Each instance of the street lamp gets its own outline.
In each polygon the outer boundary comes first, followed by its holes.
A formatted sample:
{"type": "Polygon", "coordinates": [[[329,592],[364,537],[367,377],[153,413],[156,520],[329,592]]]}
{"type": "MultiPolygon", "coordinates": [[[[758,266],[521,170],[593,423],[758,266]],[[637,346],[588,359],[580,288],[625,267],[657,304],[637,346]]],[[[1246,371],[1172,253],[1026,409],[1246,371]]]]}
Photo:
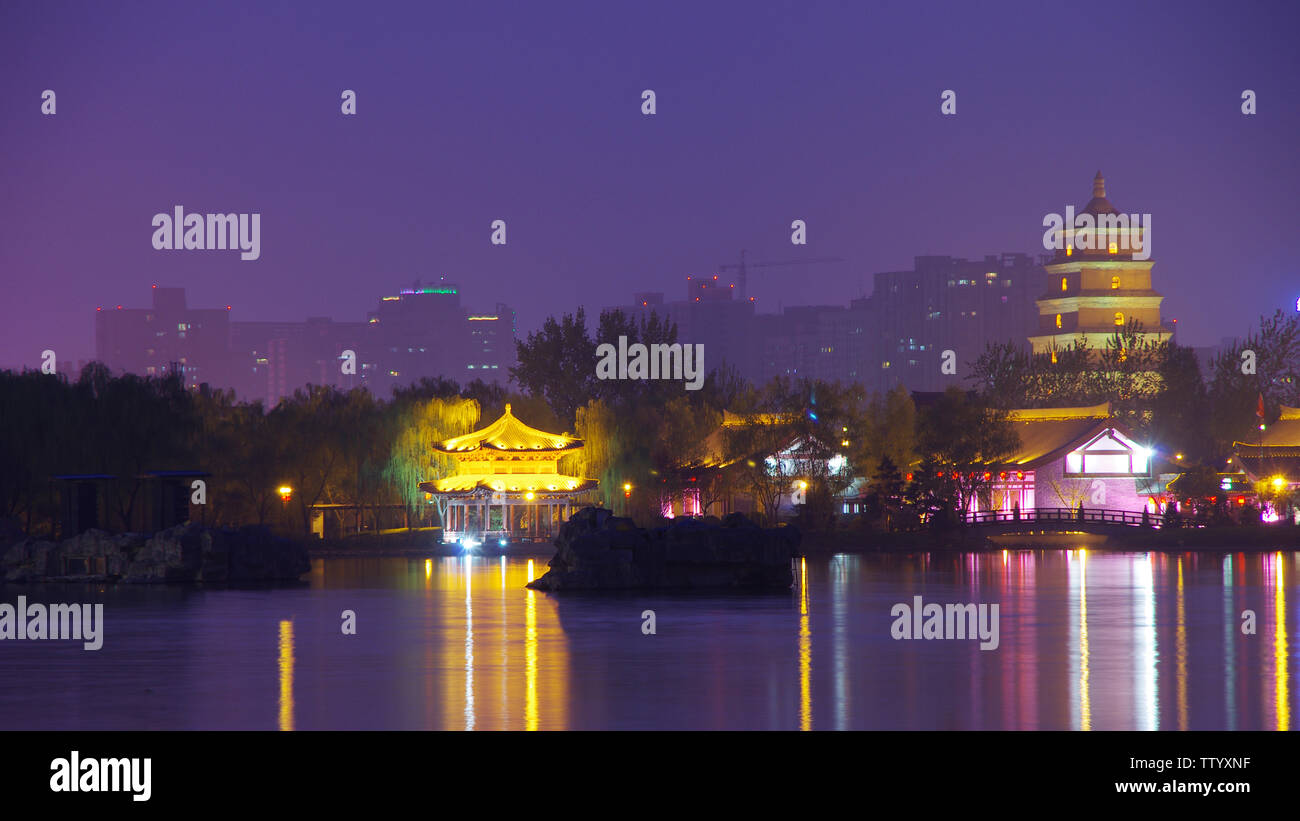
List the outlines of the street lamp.
{"type": "Polygon", "coordinates": [[[283,503],[289,503],[292,493],[292,488],[287,485],[283,485],[277,488],[283,503]]]}

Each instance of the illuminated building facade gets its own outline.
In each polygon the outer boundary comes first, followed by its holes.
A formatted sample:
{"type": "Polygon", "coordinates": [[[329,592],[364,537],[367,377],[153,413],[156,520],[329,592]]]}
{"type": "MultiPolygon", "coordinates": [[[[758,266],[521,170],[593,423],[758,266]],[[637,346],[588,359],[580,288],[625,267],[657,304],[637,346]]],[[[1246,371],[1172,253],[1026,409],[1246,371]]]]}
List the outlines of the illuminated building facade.
{"type": "Polygon", "coordinates": [[[1047,291],[1037,300],[1038,314],[1037,331],[1028,338],[1035,354],[1064,350],[1083,338],[1091,349],[1104,350],[1114,334],[1135,320],[1141,323],[1146,340],[1157,343],[1168,340],[1173,333],[1163,325],[1159,308],[1164,297],[1152,288],[1152,260],[1137,258],[1145,251],[1149,257],[1150,224],[1136,228],[1128,216],[1120,213],[1106,197],[1105,181],[1099,170],[1093,182],[1093,197],[1079,213],[1088,216],[1095,224],[1122,219],[1124,228],[1102,234],[1097,231],[1087,232],[1070,225],[1052,233],[1051,240],[1060,246],[1046,266],[1047,291]]]}
{"type": "Polygon", "coordinates": [[[989,467],[991,487],[976,500],[976,510],[1023,511],[1037,508],[1088,508],[1136,512],[1157,512],[1158,499],[1153,450],[1135,441],[1129,431],[1110,418],[1109,402],[1094,406],[1013,410],[1008,417],[1021,441],[1018,451],[1003,463],[989,467]]]}
{"type": "Polygon", "coordinates": [[[1244,485],[1251,491],[1270,500],[1265,513],[1265,521],[1274,521],[1284,515],[1290,514],[1293,520],[1300,524],[1300,510],[1293,510],[1286,500],[1300,489],[1300,408],[1281,406],[1278,420],[1264,426],[1255,443],[1234,442],[1231,466],[1240,469],[1244,485]]]}
{"type": "Polygon", "coordinates": [[[769,514],[778,519],[795,513],[797,506],[804,503],[809,479],[842,477],[847,468],[846,457],[814,438],[790,430],[790,415],[769,413],[737,414],[724,410],[722,423],[705,440],[704,455],[701,460],[680,470],[676,487],[669,487],[666,480],[659,496],[660,513],[665,517],[714,515],[719,517],[734,512],[750,514],[769,514]],[[728,456],[735,448],[730,438],[735,432],[767,426],[773,433],[752,437],[751,444],[759,449],[742,456],[728,456]],[[757,469],[765,476],[763,481],[755,482],[752,477],[757,469]]]}
{"type": "Polygon", "coordinates": [[[569,515],[573,497],[597,487],[597,481],[559,473],[559,459],[584,447],[583,440],[531,428],[514,416],[508,403],[502,416],[486,428],[436,444],[435,451],[455,458],[457,474],[419,485],[437,502],[443,526],[443,540],[472,546],[488,539],[508,540],[526,536],[533,538],[550,537],[569,515]]]}

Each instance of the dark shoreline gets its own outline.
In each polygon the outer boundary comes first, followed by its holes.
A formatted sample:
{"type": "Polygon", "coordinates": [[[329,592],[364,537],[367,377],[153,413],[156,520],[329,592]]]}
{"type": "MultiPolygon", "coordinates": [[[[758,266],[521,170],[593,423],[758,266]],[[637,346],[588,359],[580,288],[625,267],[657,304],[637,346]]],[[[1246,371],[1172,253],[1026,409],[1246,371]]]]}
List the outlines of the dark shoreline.
{"type": "MultiPolygon", "coordinates": [[[[1293,551],[1300,550],[1300,526],[1269,526],[1249,527],[1233,526],[1213,528],[1184,528],[1163,530],[1129,527],[1095,528],[1080,535],[1080,543],[1104,539],[1104,543],[1074,544],[1091,550],[1120,552],[1147,551],[1181,552],[1200,551],[1212,553],[1293,551]]],[[[993,542],[989,533],[974,528],[938,533],[919,531],[893,533],[805,533],[801,551],[805,555],[930,552],[992,552],[1007,549],[1068,549],[1072,546],[1060,543],[1066,534],[1048,532],[1050,537],[1038,542],[1029,534],[1010,544],[993,542]]]]}
{"type": "MultiPolygon", "coordinates": [[[[1300,550],[1300,527],[1288,526],[1235,527],[1165,530],[1117,527],[1084,534],[1082,539],[1090,541],[1104,536],[1105,543],[1063,545],[1059,543],[1063,534],[1052,534],[1053,540],[1037,542],[1029,535],[1014,544],[997,544],[979,529],[957,530],[942,533],[919,531],[888,533],[804,533],[798,553],[809,556],[882,553],[901,554],[924,552],[994,552],[1006,549],[1070,549],[1083,546],[1090,550],[1121,552],[1146,551],[1169,552],[1267,552],[1300,550]]],[[[458,545],[388,545],[363,547],[313,546],[307,543],[309,558],[439,558],[465,555],[458,545]]],[[[480,557],[517,556],[531,558],[550,558],[556,550],[551,543],[513,544],[506,549],[478,547],[472,555],[480,557]]]]}

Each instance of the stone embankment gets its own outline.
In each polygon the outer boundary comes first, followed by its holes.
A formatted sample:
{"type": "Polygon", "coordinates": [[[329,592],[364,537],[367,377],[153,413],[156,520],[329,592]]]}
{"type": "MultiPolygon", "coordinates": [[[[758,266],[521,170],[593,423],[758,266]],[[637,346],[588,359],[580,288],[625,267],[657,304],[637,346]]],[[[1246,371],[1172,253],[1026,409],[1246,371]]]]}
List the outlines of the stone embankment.
{"type": "Polygon", "coordinates": [[[0,580],[18,583],[58,581],[144,583],[181,582],[251,582],[296,580],[311,569],[305,545],[273,536],[266,528],[246,527],[235,530],[210,528],[191,522],[152,534],[114,533],[91,529],[77,536],[57,542],[27,538],[0,548],[0,580]]]}

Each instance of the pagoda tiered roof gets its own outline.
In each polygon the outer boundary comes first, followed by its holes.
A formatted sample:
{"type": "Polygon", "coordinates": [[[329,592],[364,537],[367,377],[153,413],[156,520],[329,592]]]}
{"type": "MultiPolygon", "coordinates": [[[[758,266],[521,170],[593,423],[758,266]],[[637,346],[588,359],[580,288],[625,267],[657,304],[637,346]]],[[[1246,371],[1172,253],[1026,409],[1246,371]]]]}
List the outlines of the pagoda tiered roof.
{"type": "Polygon", "coordinates": [[[468,434],[448,439],[433,446],[437,451],[452,455],[465,455],[476,451],[508,453],[551,453],[568,451],[582,448],[584,443],[581,439],[542,431],[526,425],[513,415],[510,404],[506,404],[504,414],[491,425],[468,434]]]}
{"type": "Polygon", "coordinates": [[[503,415],[490,425],[471,433],[445,440],[432,447],[439,452],[455,457],[459,467],[458,474],[419,484],[422,491],[453,497],[480,497],[497,494],[535,494],[543,497],[578,493],[596,488],[597,480],[559,473],[556,468],[561,457],[584,447],[583,439],[542,431],[528,426],[513,415],[511,406],[507,403],[503,415]]]}

